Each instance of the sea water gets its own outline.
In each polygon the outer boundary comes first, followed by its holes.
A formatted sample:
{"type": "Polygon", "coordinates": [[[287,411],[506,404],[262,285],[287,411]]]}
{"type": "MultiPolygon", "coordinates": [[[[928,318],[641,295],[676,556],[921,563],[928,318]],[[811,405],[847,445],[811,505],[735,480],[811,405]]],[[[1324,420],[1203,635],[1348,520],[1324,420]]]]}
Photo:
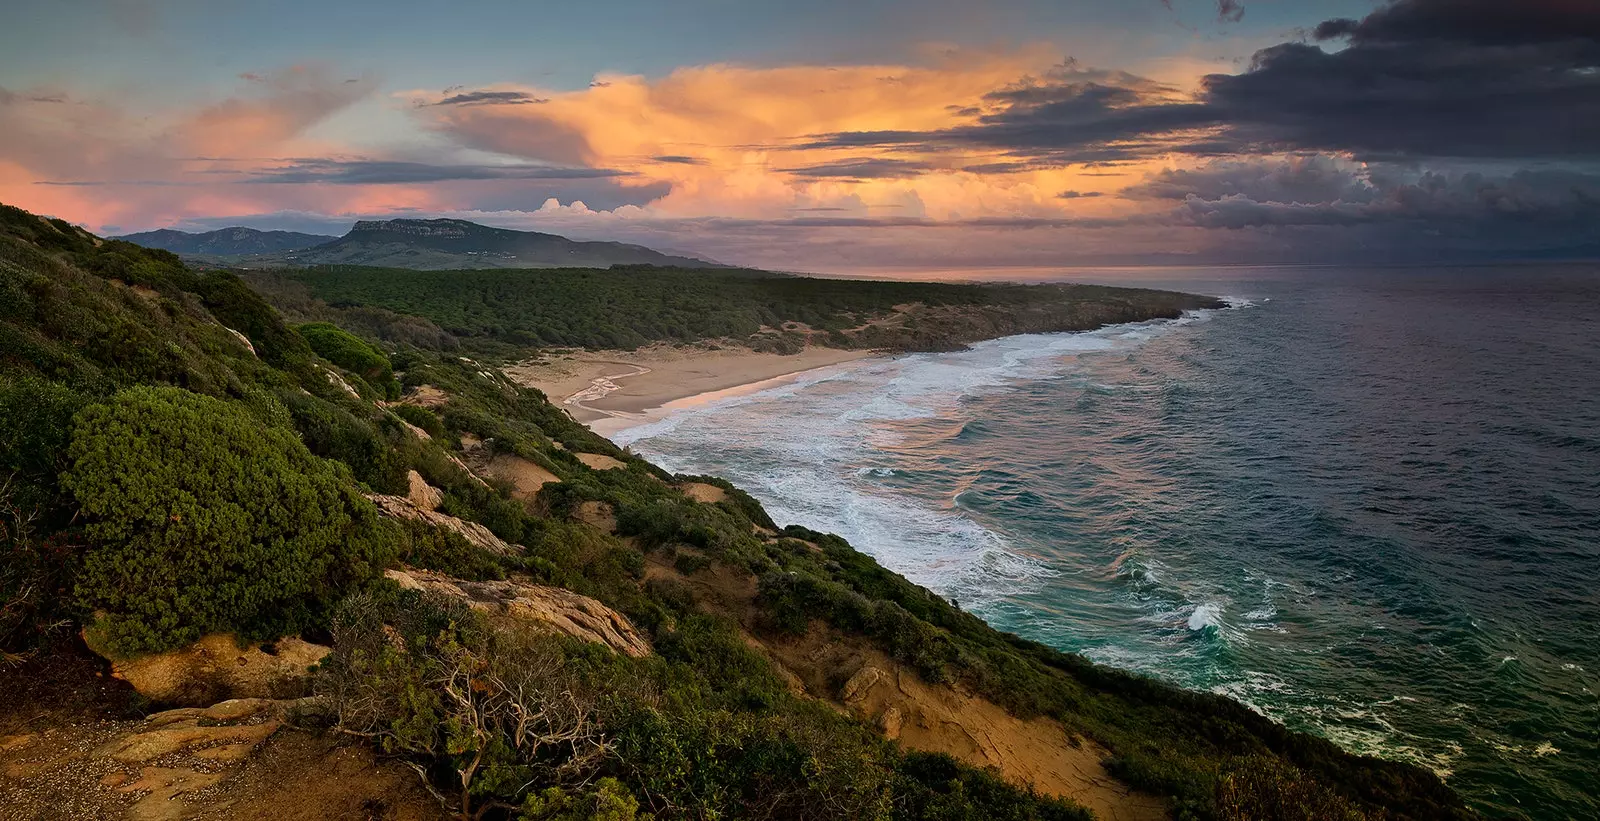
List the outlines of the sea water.
{"type": "Polygon", "coordinates": [[[1600,315],[1600,271],[1594,265],[1443,269],[1211,269],[1063,274],[1064,279],[1174,288],[1229,297],[1229,308],[1084,333],[1013,336],[957,352],[876,358],[818,371],[779,387],[684,410],[614,437],[674,471],[723,475],[761,499],[776,520],[840,534],[884,564],[1006,630],[1108,664],[1235,698],[1292,728],[1320,734],[1351,750],[1430,767],[1486,813],[1532,818],[1600,818],[1600,315]]]}

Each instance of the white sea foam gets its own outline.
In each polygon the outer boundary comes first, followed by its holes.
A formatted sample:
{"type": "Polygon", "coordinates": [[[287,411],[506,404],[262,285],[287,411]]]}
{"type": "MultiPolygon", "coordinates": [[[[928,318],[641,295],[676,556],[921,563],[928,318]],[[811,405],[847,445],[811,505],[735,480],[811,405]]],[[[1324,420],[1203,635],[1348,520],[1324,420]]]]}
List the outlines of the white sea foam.
{"type": "Polygon", "coordinates": [[[1223,610],[1221,606],[1214,603],[1205,603],[1195,607],[1187,620],[1188,629],[1197,632],[1210,628],[1215,629],[1221,627],[1221,617],[1223,610]]]}
{"type": "Polygon", "coordinates": [[[916,354],[861,360],[809,374],[771,389],[693,403],[650,422],[615,432],[611,437],[675,471],[723,475],[759,498],[776,520],[836,533],[913,581],[975,607],[1023,591],[1054,572],[999,533],[976,522],[955,503],[960,487],[907,489],[907,469],[892,454],[908,429],[946,419],[961,425],[960,403],[967,398],[1007,391],[1026,381],[1057,378],[1072,370],[1077,356],[1125,349],[1207,317],[1212,311],[1188,312],[1183,318],[1114,326],[1087,333],[1029,334],[984,341],[958,352],[916,354]]]}

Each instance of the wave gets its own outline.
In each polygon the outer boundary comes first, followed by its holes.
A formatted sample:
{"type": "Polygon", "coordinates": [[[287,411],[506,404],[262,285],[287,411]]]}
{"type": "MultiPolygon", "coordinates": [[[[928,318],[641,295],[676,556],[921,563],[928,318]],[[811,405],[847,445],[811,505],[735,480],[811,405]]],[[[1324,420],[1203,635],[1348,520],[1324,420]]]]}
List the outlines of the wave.
{"type": "Polygon", "coordinates": [[[982,427],[959,413],[962,401],[1007,392],[1026,382],[1061,378],[1079,357],[1127,349],[1178,328],[1207,320],[1214,310],[1187,312],[1182,318],[1116,325],[1085,333],[1027,334],[979,342],[959,352],[912,354],[856,361],[809,374],[782,386],[682,409],[659,420],[619,431],[612,438],[676,472],[719,474],[759,498],[776,520],[836,533],[909,579],[976,610],[1033,588],[1057,573],[1013,537],[974,519],[957,499],[965,485],[937,457],[950,440],[982,434],[982,427]],[[934,443],[929,457],[907,463],[900,452],[910,440],[934,443]]]}

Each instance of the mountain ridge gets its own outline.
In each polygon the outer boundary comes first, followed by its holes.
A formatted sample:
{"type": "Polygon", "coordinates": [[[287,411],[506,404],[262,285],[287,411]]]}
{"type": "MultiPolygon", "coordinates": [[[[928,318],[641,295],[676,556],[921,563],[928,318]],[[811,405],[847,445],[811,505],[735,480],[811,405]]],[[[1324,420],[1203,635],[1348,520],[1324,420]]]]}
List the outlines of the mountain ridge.
{"type": "Polygon", "coordinates": [[[605,268],[620,265],[650,265],[683,268],[725,268],[721,263],[690,256],[671,254],[636,244],[612,241],[580,241],[556,234],[494,227],[459,219],[398,218],[356,221],[347,233],[338,237],[283,231],[264,231],[243,227],[230,227],[200,234],[166,229],[112,237],[146,247],[174,252],[194,262],[224,267],[246,261],[252,266],[279,266],[352,265],[437,270],[570,267],[605,268]]]}
{"type": "Polygon", "coordinates": [[[160,229],[112,237],[149,248],[168,251],[188,256],[234,256],[279,253],[307,248],[336,240],[334,236],[277,230],[266,231],[240,226],[233,226],[205,232],[189,232],[172,229],[160,229]]]}
{"type": "Polygon", "coordinates": [[[669,254],[636,244],[608,241],[578,241],[557,234],[492,227],[460,219],[398,219],[357,221],[343,237],[293,254],[292,265],[343,264],[431,269],[555,267],[604,267],[641,264],[699,268],[724,267],[718,263],[693,257],[669,254]]]}

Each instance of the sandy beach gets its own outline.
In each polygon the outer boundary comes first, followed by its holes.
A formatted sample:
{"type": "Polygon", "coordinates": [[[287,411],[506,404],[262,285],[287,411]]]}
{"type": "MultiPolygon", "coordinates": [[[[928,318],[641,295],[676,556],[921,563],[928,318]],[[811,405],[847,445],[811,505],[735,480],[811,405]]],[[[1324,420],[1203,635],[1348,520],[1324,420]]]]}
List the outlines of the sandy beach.
{"type": "Polygon", "coordinates": [[[505,368],[505,373],[520,384],[541,389],[551,401],[567,410],[575,418],[603,434],[650,419],[650,413],[669,404],[708,394],[718,394],[791,377],[814,369],[869,357],[873,352],[814,347],[790,356],[738,348],[655,346],[634,351],[577,351],[552,354],[505,368]]]}

